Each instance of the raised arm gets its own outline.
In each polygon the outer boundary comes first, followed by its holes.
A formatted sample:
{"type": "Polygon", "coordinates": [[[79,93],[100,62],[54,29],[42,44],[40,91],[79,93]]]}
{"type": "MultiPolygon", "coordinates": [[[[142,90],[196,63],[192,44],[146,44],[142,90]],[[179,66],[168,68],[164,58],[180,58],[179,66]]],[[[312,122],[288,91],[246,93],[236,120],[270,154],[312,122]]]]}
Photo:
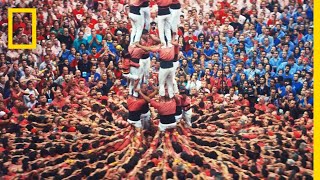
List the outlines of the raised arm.
{"type": "Polygon", "coordinates": [[[136,46],[146,51],[157,52],[159,51],[160,47],[160,45],[152,46],[149,47],[140,45],[141,44],[137,43],[136,46]]]}
{"type": "Polygon", "coordinates": [[[138,92],[139,94],[145,101],[150,102],[151,101],[150,97],[145,95],[140,89],[138,92]]]}

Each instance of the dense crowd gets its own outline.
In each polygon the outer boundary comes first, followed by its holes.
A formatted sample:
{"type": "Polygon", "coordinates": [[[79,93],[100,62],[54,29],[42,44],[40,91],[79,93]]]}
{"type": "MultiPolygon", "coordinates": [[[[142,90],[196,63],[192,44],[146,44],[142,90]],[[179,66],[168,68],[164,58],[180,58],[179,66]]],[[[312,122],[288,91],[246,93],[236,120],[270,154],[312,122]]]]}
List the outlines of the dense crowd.
{"type": "MultiPolygon", "coordinates": [[[[41,179],[45,178],[64,179],[186,179],[313,179],[313,0],[217,0],[181,0],[181,13],[177,19],[177,29],[167,29],[166,24],[159,25],[164,17],[162,6],[158,7],[159,1],[149,1],[150,17],[145,18],[145,29],[140,31],[132,22],[130,2],[122,0],[56,0],[11,0],[1,1],[0,34],[0,177],[4,179],[41,179]],[[8,49],[8,27],[7,10],[11,7],[37,7],[37,45],[35,49],[8,49]],[[137,36],[148,40],[157,41],[160,47],[168,42],[179,48],[176,58],[179,62],[172,83],[179,89],[171,90],[169,85],[162,86],[160,72],[163,60],[152,44],[143,44],[137,36]],[[190,107],[182,110],[184,117],[174,128],[162,132],[160,106],[165,106],[166,101],[161,101],[162,94],[169,97],[174,90],[174,96],[190,100],[190,107]],[[133,59],[131,46],[141,47],[150,59],[150,68],[144,68],[142,78],[133,78],[125,60],[129,56],[133,59]],[[150,102],[150,121],[142,123],[143,130],[132,124],[131,103],[137,101],[136,92],[145,104],[150,102]],[[189,120],[184,114],[189,111],[193,113],[189,120]]],[[[13,19],[13,44],[27,44],[32,42],[31,29],[31,14],[15,13],[13,19]]],[[[129,66],[138,66],[131,61],[129,66]]]]}

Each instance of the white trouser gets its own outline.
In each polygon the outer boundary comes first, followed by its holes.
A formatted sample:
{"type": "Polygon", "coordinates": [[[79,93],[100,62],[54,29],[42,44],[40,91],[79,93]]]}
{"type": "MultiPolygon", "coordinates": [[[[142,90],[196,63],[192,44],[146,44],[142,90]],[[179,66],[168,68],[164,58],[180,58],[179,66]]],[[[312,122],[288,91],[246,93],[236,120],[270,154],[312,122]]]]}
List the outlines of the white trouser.
{"type": "Polygon", "coordinates": [[[128,119],[127,122],[133,125],[137,128],[142,128],[142,125],[141,120],[137,121],[133,121],[128,119]]]}
{"type": "Polygon", "coordinates": [[[159,36],[160,40],[163,45],[171,45],[171,28],[170,21],[171,15],[169,14],[167,15],[158,15],[158,26],[159,36]],[[165,38],[166,36],[168,44],[167,42],[166,44],[165,38]]]}
{"type": "Polygon", "coordinates": [[[175,61],[177,62],[173,62],[173,67],[174,69],[172,77],[173,77],[173,90],[175,94],[179,92],[179,91],[176,79],[176,71],[179,66],[179,61],[175,61]]]}
{"type": "Polygon", "coordinates": [[[149,72],[151,64],[150,63],[150,57],[146,58],[148,59],[140,59],[139,63],[140,65],[141,70],[140,77],[140,83],[141,81],[145,83],[148,81],[149,77],[149,72]],[[143,80],[142,78],[143,75],[143,80]]]}
{"type": "MultiPolygon", "coordinates": [[[[130,67],[130,74],[126,75],[130,80],[129,87],[129,95],[133,95],[132,94],[134,86],[134,81],[139,78],[139,77],[141,73],[141,67],[138,68],[134,67],[130,67]]],[[[139,95],[137,94],[139,93],[135,92],[133,94],[136,98],[139,95]]],[[[140,88],[140,84],[139,85],[138,83],[137,88],[140,88]]]]}
{"type": "Polygon", "coordinates": [[[145,29],[149,31],[150,27],[150,7],[140,7],[140,12],[142,16],[144,21],[143,22],[144,26],[145,24],[145,29]]]}
{"type": "Polygon", "coordinates": [[[143,17],[142,15],[132,14],[134,13],[129,13],[129,17],[131,22],[132,27],[131,31],[130,40],[130,45],[135,43],[136,42],[140,41],[141,35],[142,35],[143,25],[144,25],[143,22],[143,17]]]}
{"type": "Polygon", "coordinates": [[[147,113],[143,114],[142,113],[140,117],[143,129],[149,129],[150,125],[150,120],[151,114],[149,110],[147,113]]]}
{"type": "Polygon", "coordinates": [[[167,85],[169,97],[172,98],[174,96],[173,87],[173,77],[172,77],[174,69],[173,67],[169,68],[160,68],[159,71],[159,78],[158,76],[159,82],[159,95],[161,96],[165,96],[165,84],[167,85]]]}
{"type": "Polygon", "coordinates": [[[176,115],[175,118],[177,123],[180,122],[181,118],[182,118],[182,114],[178,115],[176,115]]]}
{"type": "Polygon", "coordinates": [[[186,122],[190,127],[192,126],[191,121],[192,113],[192,109],[191,107],[188,111],[184,111],[183,109],[182,114],[182,116],[186,122]]]}
{"type": "Polygon", "coordinates": [[[172,32],[177,34],[178,30],[178,23],[180,19],[181,10],[179,9],[171,9],[170,7],[171,18],[170,23],[171,21],[171,30],[174,31],[172,32]]]}
{"type": "Polygon", "coordinates": [[[168,124],[162,124],[160,121],[159,123],[159,127],[160,131],[166,131],[164,130],[169,129],[176,128],[177,123],[176,122],[168,124]]]}

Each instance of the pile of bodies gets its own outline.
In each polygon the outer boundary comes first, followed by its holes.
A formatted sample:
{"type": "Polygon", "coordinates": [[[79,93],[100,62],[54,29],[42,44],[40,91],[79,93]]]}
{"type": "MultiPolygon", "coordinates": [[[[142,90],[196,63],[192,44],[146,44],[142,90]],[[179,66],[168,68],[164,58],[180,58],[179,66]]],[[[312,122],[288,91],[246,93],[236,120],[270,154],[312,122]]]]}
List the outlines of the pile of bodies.
{"type": "Polygon", "coordinates": [[[301,118],[294,120],[286,116],[278,116],[272,108],[268,108],[266,112],[258,111],[252,112],[249,107],[235,105],[226,103],[222,105],[217,104],[211,109],[212,113],[208,114],[209,109],[202,109],[193,104],[192,129],[183,120],[178,123],[177,128],[161,132],[156,125],[158,122],[156,109],[151,108],[152,119],[150,129],[143,130],[134,127],[124,120],[129,112],[121,106],[127,106],[126,101],[121,101],[117,98],[108,100],[104,100],[100,103],[90,97],[89,102],[76,109],[65,106],[60,110],[56,110],[51,106],[33,113],[27,113],[11,118],[12,123],[2,130],[0,149],[0,172],[2,179],[37,179],[42,178],[65,179],[119,179],[123,178],[142,179],[240,179],[304,179],[312,179],[313,137],[312,120],[306,112],[301,118]],[[86,115],[81,115],[82,111],[86,111],[86,115]]]}

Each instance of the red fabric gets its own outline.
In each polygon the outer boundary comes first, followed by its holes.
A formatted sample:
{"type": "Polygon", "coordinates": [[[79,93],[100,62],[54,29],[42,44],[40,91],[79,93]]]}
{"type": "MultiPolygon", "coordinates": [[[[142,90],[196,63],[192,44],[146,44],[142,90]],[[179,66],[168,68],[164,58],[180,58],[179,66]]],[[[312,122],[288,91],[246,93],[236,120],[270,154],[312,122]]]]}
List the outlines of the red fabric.
{"type": "Polygon", "coordinates": [[[74,127],[69,127],[68,130],[68,132],[76,132],[76,128],[74,127]]]}
{"type": "Polygon", "coordinates": [[[294,131],[293,133],[294,137],[298,139],[301,138],[302,134],[300,131],[294,131]]]}
{"type": "Polygon", "coordinates": [[[15,31],[19,28],[22,27],[24,30],[26,28],[26,24],[22,22],[20,23],[14,23],[13,26],[13,31],[15,31]]]}
{"type": "Polygon", "coordinates": [[[156,101],[152,99],[150,103],[151,105],[151,106],[155,107],[158,111],[159,115],[170,115],[175,114],[176,110],[176,103],[174,99],[170,100],[171,101],[166,101],[156,102],[156,101]]]}
{"type": "Polygon", "coordinates": [[[37,130],[38,129],[34,128],[30,131],[35,134],[37,131],[37,130]]]}
{"type": "Polygon", "coordinates": [[[130,96],[127,101],[128,106],[128,110],[131,111],[137,111],[141,109],[141,107],[147,102],[143,99],[137,99],[133,97],[130,96]]]}
{"type": "Polygon", "coordinates": [[[173,45],[172,47],[162,48],[159,50],[159,57],[161,60],[168,61],[172,61],[174,58],[175,52],[175,48],[173,45]]]}

